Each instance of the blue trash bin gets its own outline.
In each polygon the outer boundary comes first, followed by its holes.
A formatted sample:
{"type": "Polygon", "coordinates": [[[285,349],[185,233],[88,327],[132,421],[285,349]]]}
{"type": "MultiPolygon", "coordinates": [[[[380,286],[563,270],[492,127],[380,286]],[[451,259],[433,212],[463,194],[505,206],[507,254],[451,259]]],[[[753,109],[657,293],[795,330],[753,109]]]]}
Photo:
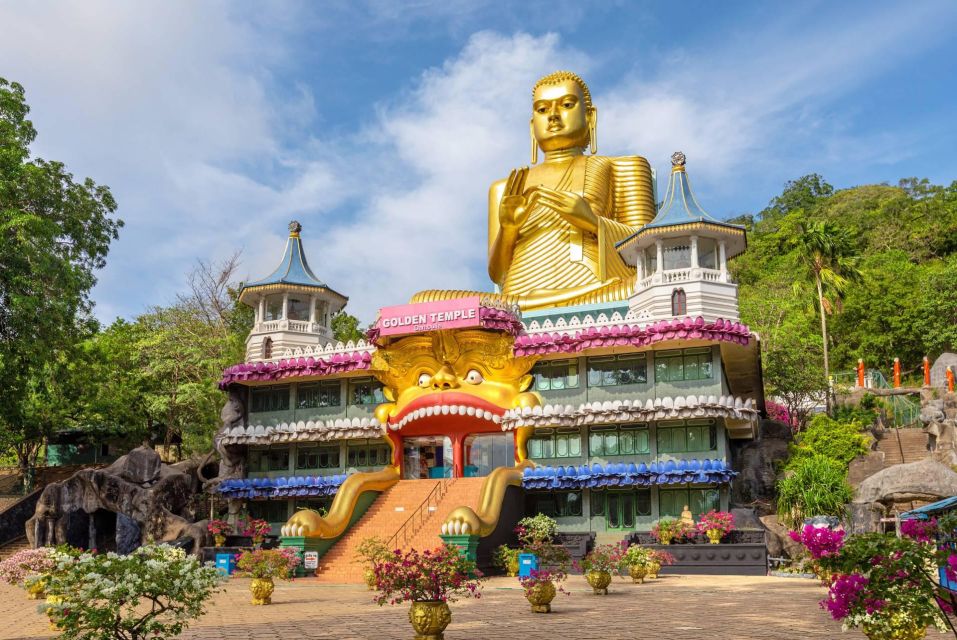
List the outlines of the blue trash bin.
{"type": "Polygon", "coordinates": [[[235,558],[233,554],[223,553],[217,553],[215,564],[217,569],[224,575],[231,575],[235,570],[235,558]]]}
{"type": "Polygon", "coordinates": [[[519,577],[529,577],[533,570],[537,571],[539,567],[538,557],[534,554],[524,553],[519,555],[519,577]]]}

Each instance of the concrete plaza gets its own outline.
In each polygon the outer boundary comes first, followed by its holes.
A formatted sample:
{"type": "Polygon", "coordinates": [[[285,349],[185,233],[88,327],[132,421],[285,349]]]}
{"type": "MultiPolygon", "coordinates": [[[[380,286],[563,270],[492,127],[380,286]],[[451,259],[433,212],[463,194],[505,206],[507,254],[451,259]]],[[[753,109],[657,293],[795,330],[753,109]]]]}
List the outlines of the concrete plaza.
{"type": "MultiPolygon", "coordinates": [[[[813,580],[762,577],[666,576],[639,586],[616,578],[608,596],[594,596],[581,576],[573,576],[567,586],[572,595],[557,595],[552,615],[532,614],[515,579],[493,578],[487,582],[480,600],[463,600],[452,604],[453,620],[446,632],[446,640],[562,640],[610,640],[665,638],[672,640],[791,640],[799,638],[863,638],[858,631],[843,632],[817,604],[826,592],[813,580]]],[[[407,619],[407,605],[378,607],[372,601],[372,593],[359,586],[321,584],[309,579],[278,583],[271,606],[259,607],[249,605],[248,579],[233,578],[209,606],[207,614],[180,637],[195,640],[296,640],[303,638],[346,640],[409,640],[414,636],[407,619]]],[[[36,602],[27,600],[23,591],[0,584],[0,639],[54,638],[45,618],[36,612],[36,602]]]]}

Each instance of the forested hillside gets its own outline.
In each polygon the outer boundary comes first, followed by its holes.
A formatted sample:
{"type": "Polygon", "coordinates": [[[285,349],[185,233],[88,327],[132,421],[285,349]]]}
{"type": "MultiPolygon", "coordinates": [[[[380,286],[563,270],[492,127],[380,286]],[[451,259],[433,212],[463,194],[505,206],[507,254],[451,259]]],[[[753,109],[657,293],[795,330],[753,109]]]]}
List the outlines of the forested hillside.
{"type": "Polygon", "coordinates": [[[868,366],[889,370],[894,357],[899,357],[905,371],[917,369],[924,355],[932,358],[957,346],[957,181],[946,187],[911,178],[902,180],[898,186],[868,185],[836,191],[819,176],[811,174],[789,183],[760,214],[734,220],[749,227],[749,251],[732,263],[733,272],[740,284],[741,318],[763,337],[765,379],[769,393],[787,397],[818,392],[825,388],[824,358],[819,306],[826,314],[831,373],[853,370],[858,358],[864,358],[868,366]],[[821,273],[823,306],[819,304],[814,271],[821,273]]]}

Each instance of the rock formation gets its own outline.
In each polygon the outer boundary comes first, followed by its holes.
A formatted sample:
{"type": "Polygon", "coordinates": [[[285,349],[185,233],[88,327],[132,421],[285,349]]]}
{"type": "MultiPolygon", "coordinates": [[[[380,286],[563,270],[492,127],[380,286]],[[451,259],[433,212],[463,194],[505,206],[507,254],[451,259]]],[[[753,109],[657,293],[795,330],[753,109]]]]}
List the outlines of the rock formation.
{"type": "Polygon", "coordinates": [[[194,459],[171,465],[164,464],[157,453],[148,447],[138,447],[104,469],[82,469],[65,481],[50,484],[42,491],[34,516],[26,522],[26,534],[32,546],[71,544],[93,547],[104,538],[102,527],[106,521],[113,539],[107,541],[108,546],[127,552],[136,544],[135,535],[139,534],[139,543],[174,541],[189,538],[194,553],[198,553],[206,535],[205,521],[195,522],[190,509],[191,498],[200,490],[199,470],[210,458],[194,459]],[[87,523],[86,532],[77,533],[79,521],[87,523]]]}
{"type": "Polygon", "coordinates": [[[895,465],[878,472],[864,480],[857,489],[854,501],[855,504],[878,503],[888,508],[896,504],[904,504],[906,509],[912,501],[930,502],[957,494],[957,472],[931,458],[912,463],[895,465]]]}

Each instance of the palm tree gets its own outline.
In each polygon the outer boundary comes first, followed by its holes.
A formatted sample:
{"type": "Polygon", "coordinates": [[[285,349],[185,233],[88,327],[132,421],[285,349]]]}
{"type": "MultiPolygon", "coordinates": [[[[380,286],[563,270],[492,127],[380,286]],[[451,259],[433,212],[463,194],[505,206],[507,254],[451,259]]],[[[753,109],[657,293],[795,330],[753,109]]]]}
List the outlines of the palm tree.
{"type": "MultiPolygon", "coordinates": [[[[817,295],[817,307],[820,317],[823,346],[824,368],[825,379],[830,380],[829,353],[827,321],[827,315],[840,308],[840,302],[849,284],[860,279],[861,273],[857,267],[857,257],[854,253],[854,247],[850,237],[844,230],[827,221],[814,221],[801,226],[797,242],[798,253],[801,260],[806,266],[810,277],[814,283],[817,295]]],[[[830,410],[830,393],[827,402],[830,410]]]]}

